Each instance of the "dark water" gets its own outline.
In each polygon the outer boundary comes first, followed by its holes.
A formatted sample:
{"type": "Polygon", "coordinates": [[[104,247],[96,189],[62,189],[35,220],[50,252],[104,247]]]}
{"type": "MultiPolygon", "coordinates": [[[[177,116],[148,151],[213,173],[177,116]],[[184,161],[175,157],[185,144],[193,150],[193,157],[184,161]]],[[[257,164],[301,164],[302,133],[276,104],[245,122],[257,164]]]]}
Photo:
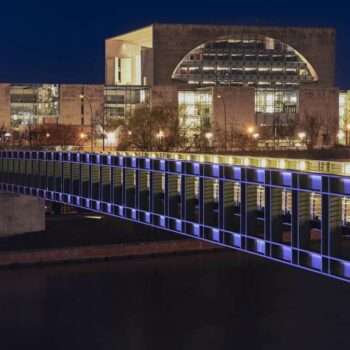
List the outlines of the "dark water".
{"type": "Polygon", "coordinates": [[[94,263],[0,270],[0,349],[206,349],[350,349],[350,284],[337,281],[251,256],[232,252],[94,263]]]}

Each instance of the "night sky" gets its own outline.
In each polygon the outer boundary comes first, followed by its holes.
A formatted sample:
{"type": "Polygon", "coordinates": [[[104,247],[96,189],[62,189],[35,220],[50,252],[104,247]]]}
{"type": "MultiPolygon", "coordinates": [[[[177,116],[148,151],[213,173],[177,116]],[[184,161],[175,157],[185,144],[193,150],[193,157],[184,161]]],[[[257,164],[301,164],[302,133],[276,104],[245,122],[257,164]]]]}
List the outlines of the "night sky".
{"type": "Polygon", "coordinates": [[[125,32],[156,22],[161,23],[245,24],[254,24],[266,25],[335,27],[337,31],[337,85],[342,88],[350,88],[350,5],[340,1],[330,1],[326,3],[320,1],[264,1],[260,0],[238,1],[233,0],[217,1],[156,1],[110,0],[91,1],[73,0],[46,1],[26,0],[0,0],[0,31],[1,47],[0,82],[77,83],[104,83],[104,39],[125,32]]]}

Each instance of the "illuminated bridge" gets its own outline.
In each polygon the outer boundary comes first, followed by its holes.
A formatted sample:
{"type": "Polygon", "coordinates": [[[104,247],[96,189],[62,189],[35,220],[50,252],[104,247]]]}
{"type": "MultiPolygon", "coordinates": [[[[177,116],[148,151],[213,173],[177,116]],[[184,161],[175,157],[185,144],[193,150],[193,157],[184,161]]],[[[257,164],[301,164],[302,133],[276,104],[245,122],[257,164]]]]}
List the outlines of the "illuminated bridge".
{"type": "Polygon", "coordinates": [[[71,205],[174,232],[264,257],[340,279],[350,281],[350,190],[350,163],[284,159],[188,154],[125,152],[109,154],[27,151],[1,151],[0,156],[0,190],[24,194],[71,205]]]}

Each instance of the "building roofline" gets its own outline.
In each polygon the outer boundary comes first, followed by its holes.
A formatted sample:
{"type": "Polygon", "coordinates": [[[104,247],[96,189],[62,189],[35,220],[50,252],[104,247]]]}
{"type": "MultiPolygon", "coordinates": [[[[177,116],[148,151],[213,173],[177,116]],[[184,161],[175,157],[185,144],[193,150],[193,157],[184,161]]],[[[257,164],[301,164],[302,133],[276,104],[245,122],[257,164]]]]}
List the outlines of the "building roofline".
{"type": "Polygon", "coordinates": [[[154,26],[154,24],[150,24],[148,25],[136,28],[132,30],[115,35],[111,37],[106,38],[105,41],[112,40],[117,38],[121,36],[127,35],[137,31],[146,29],[154,26]]]}
{"type": "Polygon", "coordinates": [[[148,25],[136,28],[130,31],[121,33],[105,39],[105,41],[110,40],[116,38],[120,36],[127,35],[136,31],[145,29],[150,27],[163,26],[173,26],[184,27],[188,26],[195,27],[219,27],[244,28],[256,28],[260,27],[262,30],[271,29],[277,29],[284,30],[288,29],[297,30],[314,30],[331,31],[336,32],[336,27],[317,27],[309,26],[311,27],[301,26],[290,26],[258,25],[248,24],[244,25],[240,24],[241,25],[235,24],[215,24],[193,23],[160,23],[156,22],[148,25]]]}

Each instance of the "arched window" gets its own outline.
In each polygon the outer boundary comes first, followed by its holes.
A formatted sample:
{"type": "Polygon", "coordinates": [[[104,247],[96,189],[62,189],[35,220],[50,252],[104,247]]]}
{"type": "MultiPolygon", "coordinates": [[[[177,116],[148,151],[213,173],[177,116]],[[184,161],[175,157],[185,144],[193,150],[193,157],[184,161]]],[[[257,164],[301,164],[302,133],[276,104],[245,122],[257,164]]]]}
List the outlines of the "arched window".
{"type": "Polygon", "coordinates": [[[229,85],[262,87],[289,86],[295,86],[302,83],[313,82],[318,80],[317,74],[309,62],[298,52],[288,45],[278,40],[265,36],[253,34],[243,34],[228,38],[224,38],[204,43],[191,51],[183,58],[174,71],[172,77],[174,79],[196,85],[229,85]]]}

